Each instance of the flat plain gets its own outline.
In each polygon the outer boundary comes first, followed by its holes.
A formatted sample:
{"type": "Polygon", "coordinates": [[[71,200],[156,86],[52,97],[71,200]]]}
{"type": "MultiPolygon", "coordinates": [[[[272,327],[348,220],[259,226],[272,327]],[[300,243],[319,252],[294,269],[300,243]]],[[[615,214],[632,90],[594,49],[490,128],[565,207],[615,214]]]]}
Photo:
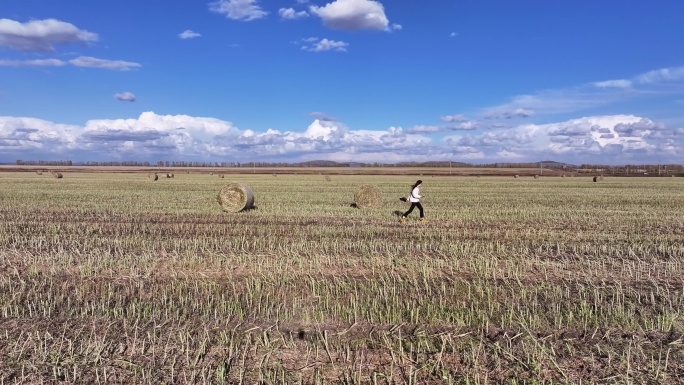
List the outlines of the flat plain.
{"type": "Polygon", "coordinates": [[[480,176],[418,175],[234,174],[218,175],[178,170],[153,182],[146,173],[64,171],[61,179],[33,172],[0,172],[0,383],[406,384],[681,383],[684,373],[684,178],[607,178],[597,183],[588,176],[480,176]],[[242,182],[253,189],[256,209],[238,213],[221,212],[216,194],[226,182],[242,182]],[[397,215],[409,207],[397,198],[406,195],[415,179],[422,179],[427,223],[419,223],[417,210],[402,225],[397,215]],[[376,208],[353,208],[355,190],[366,183],[379,186],[384,198],[376,208]]]}

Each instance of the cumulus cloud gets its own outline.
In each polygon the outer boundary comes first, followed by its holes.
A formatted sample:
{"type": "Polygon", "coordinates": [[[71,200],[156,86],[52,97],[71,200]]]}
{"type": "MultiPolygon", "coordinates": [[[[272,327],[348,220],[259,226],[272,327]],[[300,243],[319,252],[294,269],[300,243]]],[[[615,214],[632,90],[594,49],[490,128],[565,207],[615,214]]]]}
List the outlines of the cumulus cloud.
{"type": "Polygon", "coordinates": [[[55,19],[35,20],[24,23],[9,19],[0,19],[0,47],[7,47],[18,51],[48,53],[55,52],[54,45],[82,44],[98,41],[98,35],[89,31],[80,29],[72,24],[55,19]]]}
{"type": "Polygon", "coordinates": [[[218,0],[218,1],[211,3],[209,9],[213,12],[225,15],[228,18],[234,20],[250,21],[263,18],[267,16],[268,12],[264,11],[257,3],[257,0],[218,0]]]}
{"type": "Polygon", "coordinates": [[[311,13],[320,17],[323,21],[324,25],[332,29],[347,30],[383,30],[388,31],[389,22],[385,14],[383,5],[380,2],[371,0],[336,0],[322,7],[312,6],[310,8],[311,13]]]}
{"type": "Polygon", "coordinates": [[[134,102],[136,101],[136,97],[133,93],[127,92],[123,92],[125,93],[115,93],[114,98],[120,101],[130,102],[134,102]]]}
{"type": "Polygon", "coordinates": [[[450,35],[451,38],[454,38],[458,36],[459,34],[455,32],[451,32],[450,35]]]}
{"type": "Polygon", "coordinates": [[[346,52],[349,45],[347,42],[340,41],[329,40],[325,38],[319,40],[318,38],[308,38],[302,40],[301,49],[307,51],[314,52],[335,51],[342,52],[346,52]]]}
{"type": "Polygon", "coordinates": [[[628,115],[594,116],[546,124],[525,124],[499,130],[456,132],[442,126],[419,125],[404,129],[397,127],[373,130],[355,130],[336,120],[316,119],[302,130],[282,132],[272,129],[262,132],[238,129],[230,122],[214,118],[183,115],[162,115],[146,111],[136,118],[88,120],[84,126],[67,125],[26,117],[0,117],[0,161],[24,159],[34,153],[37,158],[74,159],[74,154],[80,154],[82,160],[150,160],[169,159],[244,160],[247,153],[254,160],[302,161],[308,159],[325,159],[342,161],[397,162],[401,161],[450,160],[496,162],[551,159],[573,163],[623,164],[627,162],[643,162],[657,155],[662,162],[677,162],[684,154],[684,128],[671,129],[643,117],[628,115]],[[438,132],[450,132],[445,137],[439,137],[438,132]]]}
{"type": "Polygon", "coordinates": [[[280,16],[282,19],[291,20],[299,19],[308,17],[309,16],[308,12],[304,11],[300,11],[298,12],[296,11],[292,8],[280,8],[278,12],[280,16]]]}
{"type": "Polygon", "coordinates": [[[198,33],[191,30],[186,30],[178,35],[182,39],[190,39],[195,38],[203,36],[202,35],[198,33]]]}

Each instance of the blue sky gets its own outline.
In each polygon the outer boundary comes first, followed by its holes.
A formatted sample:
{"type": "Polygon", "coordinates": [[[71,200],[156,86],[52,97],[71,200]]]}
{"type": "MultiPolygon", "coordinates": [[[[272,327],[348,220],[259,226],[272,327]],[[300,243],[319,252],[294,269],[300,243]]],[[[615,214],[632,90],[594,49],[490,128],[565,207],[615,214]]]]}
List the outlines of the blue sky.
{"type": "Polygon", "coordinates": [[[2,0],[0,7],[0,163],[22,160],[123,161],[302,161],[322,159],[341,161],[386,162],[445,160],[479,163],[554,160],[563,162],[613,164],[684,163],[684,2],[680,0],[573,0],[432,0],[414,1],[330,0],[106,1],[2,0]]]}

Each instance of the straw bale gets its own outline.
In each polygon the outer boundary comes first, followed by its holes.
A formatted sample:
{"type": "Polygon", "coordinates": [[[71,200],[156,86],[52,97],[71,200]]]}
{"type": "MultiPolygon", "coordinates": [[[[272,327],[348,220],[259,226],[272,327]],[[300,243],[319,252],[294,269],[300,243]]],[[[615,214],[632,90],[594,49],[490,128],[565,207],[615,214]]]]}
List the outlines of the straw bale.
{"type": "Polygon", "coordinates": [[[380,190],[377,186],[373,185],[361,185],[355,193],[354,198],[354,202],[358,208],[367,208],[376,207],[380,205],[382,201],[382,194],[380,190]]]}
{"type": "Polygon", "coordinates": [[[62,173],[56,172],[52,174],[54,175],[53,176],[58,179],[64,178],[63,177],[62,173]]]}
{"type": "Polygon", "coordinates": [[[155,173],[151,173],[147,176],[153,181],[157,181],[158,179],[158,175],[155,173]]]}
{"type": "Polygon", "coordinates": [[[250,187],[241,183],[229,183],[220,190],[218,194],[218,203],[224,211],[233,213],[251,209],[254,207],[254,194],[250,187]]]}

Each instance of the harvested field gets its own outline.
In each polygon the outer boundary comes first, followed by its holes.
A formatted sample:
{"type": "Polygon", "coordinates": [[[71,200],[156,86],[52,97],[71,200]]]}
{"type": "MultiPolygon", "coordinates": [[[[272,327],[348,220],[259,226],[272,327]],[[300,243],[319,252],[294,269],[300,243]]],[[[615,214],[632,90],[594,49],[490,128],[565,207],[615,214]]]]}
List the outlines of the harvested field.
{"type": "Polygon", "coordinates": [[[61,181],[35,176],[35,172],[0,172],[0,383],[189,383],[300,384],[631,383],[677,384],[684,374],[684,210],[681,199],[684,178],[608,178],[597,184],[586,178],[546,177],[530,183],[529,178],[438,176],[424,180],[422,201],[429,222],[400,224],[394,212],[406,207],[394,197],[367,211],[348,207],[355,186],[375,184],[385,196],[400,197],[415,178],[411,176],[339,175],[322,184],[320,175],[231,174],[231,180],[259,191],[259,209],[227,215],[215,201],[226,180],[197,173],[153,183],[137,174],[71,172],[61,181]]]}

